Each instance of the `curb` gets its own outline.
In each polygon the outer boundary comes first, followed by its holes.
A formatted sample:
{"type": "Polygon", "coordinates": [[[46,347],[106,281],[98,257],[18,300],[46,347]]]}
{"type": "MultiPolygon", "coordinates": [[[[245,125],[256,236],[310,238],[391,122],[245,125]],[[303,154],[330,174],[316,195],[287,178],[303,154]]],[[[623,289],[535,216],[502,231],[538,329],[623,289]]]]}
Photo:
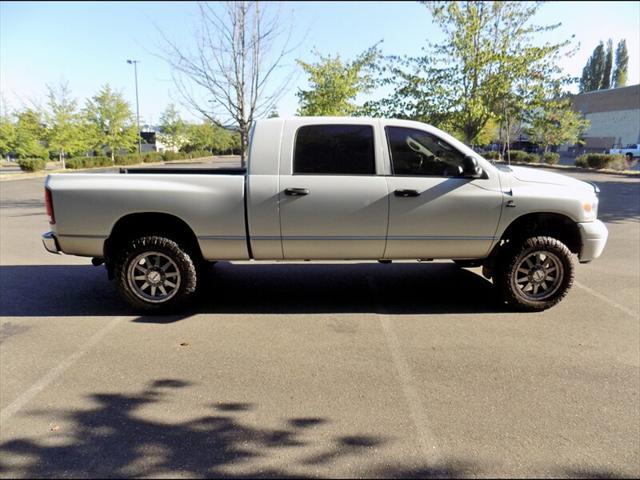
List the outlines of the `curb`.
{"type": "Polygon", "coordinates": [[[77,169],[64,169],[46,170],[29,173],[12,173],[0,174],[0,182],[9,181],[14,181],[31,179],[45,177],[50,174],[69,174],[79,172],[88,172],[96,170],[102,170],[112,168],[116,169],[123,168],[132,168],[144,166],[150,166],[169,165],[177,163],[194,163],[199,161],[211,159],[218,160],[218,159],[223,160],[226,158],[234,158],[238,156],[220,156],[202,157],[190,159],[174,160],[166,162],[160,162],[144,163],[125,165],[119,165],[96,167],[77,169]]]}

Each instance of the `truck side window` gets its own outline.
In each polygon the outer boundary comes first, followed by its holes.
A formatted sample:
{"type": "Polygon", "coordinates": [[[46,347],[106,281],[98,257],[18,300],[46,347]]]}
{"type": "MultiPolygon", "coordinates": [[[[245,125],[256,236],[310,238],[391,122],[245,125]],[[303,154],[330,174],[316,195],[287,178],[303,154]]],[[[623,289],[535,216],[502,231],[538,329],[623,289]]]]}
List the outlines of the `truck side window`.
{"type": "Polygon", "coordinates": [[[464,170],[464,155],[439,137],[423,131],[409,128],[397,127],[385,127],[392,164],[393,175],[438,176],[451,177],[461,175],[464,170]]]}
{"type": "Polygon", "coordinates": [[[310,125],[299,128],[295,143],[293,169],[294,174],[330,174],[375,175],[374,135],[372,127],[368,125],[310,125]]]}

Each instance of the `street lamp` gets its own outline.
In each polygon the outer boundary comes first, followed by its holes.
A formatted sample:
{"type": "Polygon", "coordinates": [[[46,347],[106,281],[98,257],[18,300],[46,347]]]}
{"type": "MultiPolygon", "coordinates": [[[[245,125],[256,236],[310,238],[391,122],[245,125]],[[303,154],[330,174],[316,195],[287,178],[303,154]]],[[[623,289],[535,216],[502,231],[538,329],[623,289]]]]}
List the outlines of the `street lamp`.
{"type": "Polygon", "coordinates": [[[134,60],[128,59],[127,62],[129,64],[133,64],[134,66],[135,81],[136,103],[137,131],[138,129],[138,150],[139,156],[141,153],[141,138],[140,123],[139,110],[138,91],[137,68],[137,63],[141,62],[138,60],[134,60]]]}

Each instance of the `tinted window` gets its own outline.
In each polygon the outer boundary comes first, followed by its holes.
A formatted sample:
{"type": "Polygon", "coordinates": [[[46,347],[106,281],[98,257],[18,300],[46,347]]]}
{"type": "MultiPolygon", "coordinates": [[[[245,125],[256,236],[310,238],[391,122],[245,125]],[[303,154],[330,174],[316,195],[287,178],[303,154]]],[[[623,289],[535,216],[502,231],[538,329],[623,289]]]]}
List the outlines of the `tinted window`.
{"type": "Polygon", "coordinates": [[[302,127],[298,130],[295,144],[294,161],[294,173],[303,174],[375,174],[375,164],[373,128],[367,125],[314,125],[302,127]]]}
{"type": "Polygon", "coordinates": [[[438,137],[423,131],[414,129],[397,127],[387,127],[386,130],[392,162],[393,172],[396,175],[449,176],[457,176],[462,174],[464,170],[464,155],[438,137]]]}

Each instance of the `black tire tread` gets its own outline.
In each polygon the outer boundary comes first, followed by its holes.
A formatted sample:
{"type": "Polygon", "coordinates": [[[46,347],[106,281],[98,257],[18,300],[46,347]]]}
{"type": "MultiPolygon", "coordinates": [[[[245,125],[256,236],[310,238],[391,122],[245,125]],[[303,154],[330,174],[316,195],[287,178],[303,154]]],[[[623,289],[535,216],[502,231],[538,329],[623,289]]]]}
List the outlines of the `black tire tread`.
{"type": "Polygon", "coordinates": [[[546,310],[557,304],[566,296],[574,282],[575,272],[572,255],[568,247],[558,240],[547,236],[538,236],[525,239],[503,253],[499,258],[497,272],[493,279],[502,299],[511,307],[520,311],[534,312],[546,310]],[[511,272],[515,269],[520,258],[525,254],[540,248],[551,250],[558,255],[564,266],[565,275],[562,285],[553,297],[545,300],[527,300],[521,297],[512,289],[510,280],[511,272]]]}
{"type": "Polygon", "coordinates": [[[131,306],[138,310],[157,313],[173,311],[183,305],[196,291],[198,283],[198,275],[196,265],[188,253],[183,250],[175,241],[161,236],[143,236],[130,241],[117,255],[114,264],[114,277],[119,291],[131,306]],[[181,273],[181,285],[177,294],[165,303],[157,304],[145,302],[139,298],[131,291],[127,281],[127,265],[133,258],[146,250],[157,250],[169,256],[176,262],[181,273]]]}

